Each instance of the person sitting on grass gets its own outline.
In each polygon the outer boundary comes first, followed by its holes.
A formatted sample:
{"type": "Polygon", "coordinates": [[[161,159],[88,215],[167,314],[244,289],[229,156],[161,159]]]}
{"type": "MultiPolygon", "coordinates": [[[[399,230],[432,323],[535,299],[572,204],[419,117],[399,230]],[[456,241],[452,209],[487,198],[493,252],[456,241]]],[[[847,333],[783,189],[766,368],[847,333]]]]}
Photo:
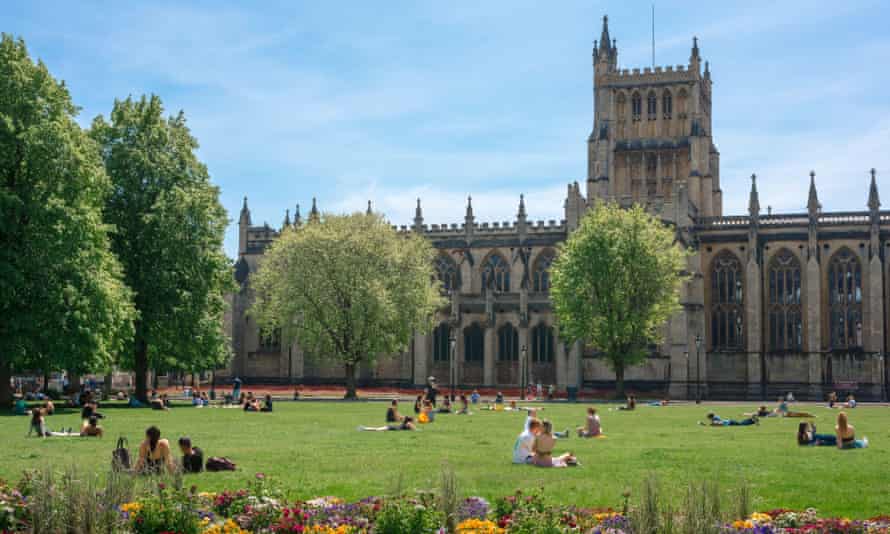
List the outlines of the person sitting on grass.
{"type": "Polygon", "coordinates": [[[833,409],[838,402],[838,396],[836,392],[832,391],[828,396],[828,407],[833,409]]]}
{"type": "Polygon", "coordinates": [[[709,423],[705,423],[699,420],[699,425],[718,427],[733,426],[746,426],[759,424],[757,416],[752,416],[748,418],[741,420],[724,419],[720,417],[713,412],[709,412],[706,417],[709,423]]]}
{"type": "Polygon", "coordinates": [[[588,407],[587,409],[586,426],[577,428],[578,436],[585,438],[593,438],[602,436],[602,432],[601,423],[595,407],[588,407]]]}
{"type": "Polygon", "coordinates": [[[159,475],[165,469],[170,474],[175,473],[175,467],[172,458],[170,446],[168,440],[160,438],[161,432],[157,426],[151,426],[145,432],[146,438],[140,445],[137,462],[134,466],[134,471],[139,474],[152,475],[159,475]]]}
{"type": "Polygon", "coordinates": [[[98,418],[95,416],[91,416],[82,426],[80,432],[80,436],[87,437],[102,437],[104,432],[102,427],[98,425],[98,418]]]}
{"type": "Polygon", "coordinates": [[[452,403],[449,396],[445,395],[443,399],[442,405],[436,410],[440,413],[452,413],[452,403]]]}
{"type": "Polygon", "coordinates": [[[87,399],[82,406],[82,410],[81,417],[82,420],[89,420],[92,416],[101,419],[105,417],[97,411],[98,405],[90,400],[92,399],[87,399]]]}
{"type": "Polygon", "coordinates": [[[836,432],[837,447],[840,449],[856,449],[868,447],[869,443],[867,436],[860,440],[855,439],[855,429],[853,425],[849,424],[847,414],[842,411],[837,415],[837,423],[835,428],[836,432]]]}
{"type": "Polygon", "coordinates": [[[158,396],[154,391],[150,399],[150,405],[153,410],[168,411],[168,407],[165,401],[163,396],[158,396]]]}
{"type": "Polygon", "coordinates": [[[296,401],[300,399],[300,390],[299,385],[295,385],[294,387],[293,394],[293,400],[296,401]]]}
{"type": "Polygon", "coordinates": [[[423,395],[418,395],[414,403],[414,412],[417,416],[418,415],[422,412],[423,395]]]}
{"type": "Polygon", "coordinates": [[[802,418],[812,418],[816,416],[808,412],[803,412],[791,411],[789,408],[788,401],[780,397],[778,401],[778,406],[776,410],[777,415],[784,417],[802,418]]]}
{"type": "Polygon", "coordinates": [[[536,433],[540,431],[541,423],[536,417],[529,416],[522,431],[517,438],[514,444],[512,460],[514,464],[532,464],[534,457],[534,453],[533,449],[536,433]]]}
{"type": "Polygon", "coordinates": [[[204,459],[203,452],[199,447],[193,446],[189,437],[180,437],[178,441],[179,448],[182,453],[182,468],[184,473],[198,473],[202,471],[204,467],[204,459]]]}
{"type": "Polygon", "coordinates": [[[496,395],[495,401],[494,401],[496,405],[498,404],[502,405],[504,402],[504,398],[503,393],[499,391],[496,395]]]}
{"type": "Polygon", "coordinates": [[[243,406],[244,411],[249,412],[260,412],[260,405],[258,400],[250,394],[247,398],[243,406]]]}
{"type": "Polygon", "coordinates": [[[56,412],[55,411],[54,403],[50,400],[49,399],[45,401],[43,408],[45,414],[48,415],[52,415],[56,412]]]}
{"type": "Polygon", "coordinates": [[[470,396],[470,400],[473,405],[477,405],[479,402],[481,397],[478,391],[479,390],[474,389],[470,396]]]}
{"type": "Polygon", "coordinates": [[[400,414],[398,410],[398,399],[393,399],[389,408],[387,409],[385,419],[387,424],[392,425],[397,425],[401,424],[405,417],[400,414]]]}
{"type": "Polygon", "coordinates": [[[816,433],[816,428],[814,424],[809,422],[801,422],[798,428],[797,439],[798,445],[805,446],[836,446],[837,440],[836,436],[831,434],[820,434],[816,433]]]}
{"type": "Polygon", "coordinates": [[[577,464],[577,459],[569,452],[557,457],[551,455],[556,443],[556,439],[553,434],[552,425],[550,421],[544,419],[532,432],[535,436],[532,446],[533,458],[532,463],[537,466],[542,467],[564,467],[577,464]]]}
{"type": "Polygon", "coordinates": [[[435,418],[435,411],[432,402],[429,400],[423,400],[422,410],[420,416],[420,422],[424,422],[424,419],[428,423],[434,422],[435,418]]]}
{"type": "Polygon", "coordinates": [[[39,408],[32,409],[28,437],[33,433],[36,433],[38,437],[47,437],[49,434],[46,428],[44,415],[44,411],[39,408]]]}
{"type": "Polygon", "coordinates": [[[627,397],[626,405],[622,406],[619,406],[619,410],[631,411],[635,409],[636,405],[636,401],[635,396],[631,395],[627,397]]]}
{"type": "Polygon", "coordinates": [[[460,409],[455,413],[466,415],[470,414],[469,410],[469,406],[467,397],[465,394],[461,394],[459,398],[460,402],[460,409]]]}
{"type": "MultiPolygon", "coordinates": [[[[264,400],[263,405],[258,408],[260,412],[273,412],[273,400],[271,394],[266,394],[264,400]]],[[[256,405],[259,405],[258,401],[256,405]]]]}
{"type": "Polygon", "coordinates": [[[361,426],[357,427],[359,431],[372,431],[376,432],[391,431],[411,431],[416,430],[413,417],[403,417],[401,424],[395,425],[387,425],[379,427],[361,426]]]}
{"type": "Polygon", "coordinates": [[[849,394],[847,398],[846,405],[847,408],[856,408],[857,404],[857,402],[852,394],[849,394]]]}

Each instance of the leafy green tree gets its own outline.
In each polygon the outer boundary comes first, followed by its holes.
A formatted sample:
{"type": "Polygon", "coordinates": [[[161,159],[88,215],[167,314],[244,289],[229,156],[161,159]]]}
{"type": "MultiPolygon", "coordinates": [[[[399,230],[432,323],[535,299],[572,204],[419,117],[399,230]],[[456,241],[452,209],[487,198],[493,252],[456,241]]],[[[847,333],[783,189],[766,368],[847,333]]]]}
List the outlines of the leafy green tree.
{"type": "Polygon", "coordinates": [[[133,311],[130,292],[123,283],[121,266],[110,251],[108,229],[102,220],[102,208],[111,188],[96,145],[75,121],[77,111],[64,84],[55,80],[42,62],[33,63],[23,42],[3,33],[0,39],[0,319],[0,406],[11,401],[10,378],[13,369],[90,371],[105,370],[132,332],[133,311]]]}
{"type": "Polygon", "coordinates": [[[105,221],[116,228],[112,238],[112,249],[124,266],[126,283],[134,292],[134,304],[138,313],[130,356],[121,362],[135,371],[136,396],[146,400],[148,369],[180,369],[192,371],[217,367],[227,361],[231,351],[221,325],[226,304],[223,296],[234,289],[230,262],[223,252],[223,240],[228,216],[219,201],[219,189],[212,184],[206,167],[195,155],[198,143],[189,130],[183,113],[165,118],[161,100],[155,95],[137,100],[116,101],[108,121],[100,116],[94,120],[90,134],[101,145],[106,171],[113,184],[113,192],[105,206],[105,221]]]}
{"type": "Polygon", "coordinates": [[[649,346],[659,342],[665,322],[679,307],[678,298],[686,254],[674,241],[674,231],[638,206],[625,210],[613,204],[598,204],[583,217],[578,228],[569,236],[553,264],[551,295],[561,336],[572,342],[580,340],[599,350],[608,361],[616,374],[617,395],[624,396],[624,376],[626,368],[640,363],[646,358],[649,346]]]}
{"type": "Polygon", "coordinates": [[[315,357],[333,359],[344,365],[347,398],[355,398],[355,372],[361,362],[373,362],[378,355],[394,353],[405,349],[414,331],[428,331],[432,326],[433,313],[443,304],[435,279],[432,266],[434,252],[430,244],[420,236],[399,234],[378,214],[354,214],[350,215],[326,215],[321,222],[312,222],[300,228],[287,228],[266,252],[257,272],[250,278],[255,299],[250,311],[264,332],[280,331],[283,342],[290,343],[295,340],[315,357]]]}

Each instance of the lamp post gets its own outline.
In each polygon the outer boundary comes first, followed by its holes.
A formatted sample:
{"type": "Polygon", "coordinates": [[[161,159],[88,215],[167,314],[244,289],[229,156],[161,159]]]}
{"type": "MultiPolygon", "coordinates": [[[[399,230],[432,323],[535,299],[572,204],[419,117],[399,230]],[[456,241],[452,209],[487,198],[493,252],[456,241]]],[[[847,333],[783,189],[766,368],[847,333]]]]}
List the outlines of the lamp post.
{"type": "Polygon", "coordinates": [[[690,395],[689,381],[690,373],[690,367],[689,352],[684,350],[684,356],[686,360],[687,372],[686,374],[685,385],[687,391],[686,396],[687,400],[690,395]]]}
{"type": "Polygon", "coordinates": [[[455,351],[456,347],[456,339],[453,327],[449,335],[450,351],[450,374],[451,396],[451,401],[454,403],[455,397],[456,367],[456,355],[455,351]]]}
{"type": "Polygon", "coordinates": [[[695,340],[696,350],[697,366],[696,371],[696,404],[700,404],[701,400],[701,372],[700,374],[701,366],[701,349],[702,339],[700,334],[696,334],[695,340]]]}
{"type": "Polygon", "coordinates": [[[520,351],[520,376],[521,398],[522,400],[526,400],[526,395],[528,376],[528,364],[526,360],[527,358],[527,347],[523,345],[520,351]]]}

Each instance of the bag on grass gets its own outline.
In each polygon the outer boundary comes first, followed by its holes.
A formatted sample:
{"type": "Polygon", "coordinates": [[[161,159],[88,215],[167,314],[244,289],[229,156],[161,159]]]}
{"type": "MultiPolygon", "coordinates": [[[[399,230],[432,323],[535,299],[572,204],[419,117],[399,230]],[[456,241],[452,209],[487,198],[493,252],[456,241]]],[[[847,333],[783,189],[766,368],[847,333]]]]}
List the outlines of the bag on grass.
{"type": "Polygon", "coordinates": [[[118,439],[116,447],[112,454],[112,469],[115,471],[125,471],[130,469],[130,456],[128,448],[128,440],[122,436],[118,439]]]}
{"type": "Polygon", "coordinates": [[[209,457],[206,462],[205,469],[212,472],[221,471],[236,471],[236,464],[227,458],[223,457],[209,457]]]}

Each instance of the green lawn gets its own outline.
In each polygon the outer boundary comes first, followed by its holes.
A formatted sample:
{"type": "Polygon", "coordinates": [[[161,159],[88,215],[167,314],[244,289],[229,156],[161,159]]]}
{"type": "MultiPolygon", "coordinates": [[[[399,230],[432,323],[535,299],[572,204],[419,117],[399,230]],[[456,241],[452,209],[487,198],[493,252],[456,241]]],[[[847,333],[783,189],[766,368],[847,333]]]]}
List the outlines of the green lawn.
{"type": "MultiPolygon", "coordinates": [[[[859,437],[868,435],[872,446],[865,450],[840,451],[830,447],[798,447],[794,439],[798,419],[764,419],[759,427],[705,428],[696,424],[710,408],[727,418],[755,408],[753,404],[723,405],[715,407],[678,406],[665,408],[642,406],[634,412],[609,411],[607,405],[598,405],[608,439],[584,440],[573,437],[556,450],[574,450],[583,467],[551,470],[510,464],[513,441],[524,423],[521,414],[477,412],[470,416],[442,415],[418,432],[357,432],[358,424],[381,425],[386,405],[379,402],[278,402],[274,413],[245,413],[239,410],[178,407],[167,413],[144,409],[104,408],[106,437],[101,440],[82,438],[24,438],[29,423],[26,417],[0,417],[0,477],[15,481],[23,469],[74,464],[83,469],[105,471],[118,435],[126,436],[135,450],[147,425],[157,424],[170,441],[187,434],[209,455],[228,456],[238,464],[241,472],[203,474],[192,478],[203,491],[238,487],[255,472],[263,472],[298,498],[333,495],[350,499],[394,491],[401,477],[403,489],[435,487],[443,459],[453,465],[463,494],[493,498],[521,488],[543,487],[547,495],[562,502],[588,506],[618,506],[626,488],[636,492],[641,479],[654,472],[672,498],[679,499],[688,481],[715,480],[727,491],[743,478],[752,483],[756,509],[817,507],[822,513],[860,517],[890,512],[890,408],[862,407],[849,411],[859,437]]],[[[586,405],[553,404],[541,413],[559,429],[581,425],[586,405]]],[[[50,429],[79,425],[79,412],[70,411],[47,418],[50,429]]],[[[832,430],[836,412],[820,406],[807,406],[816,413],[820,432],[832,430]]],[[[410,410],[410,403],[403,403],[403,413],[410,410]]]]}

